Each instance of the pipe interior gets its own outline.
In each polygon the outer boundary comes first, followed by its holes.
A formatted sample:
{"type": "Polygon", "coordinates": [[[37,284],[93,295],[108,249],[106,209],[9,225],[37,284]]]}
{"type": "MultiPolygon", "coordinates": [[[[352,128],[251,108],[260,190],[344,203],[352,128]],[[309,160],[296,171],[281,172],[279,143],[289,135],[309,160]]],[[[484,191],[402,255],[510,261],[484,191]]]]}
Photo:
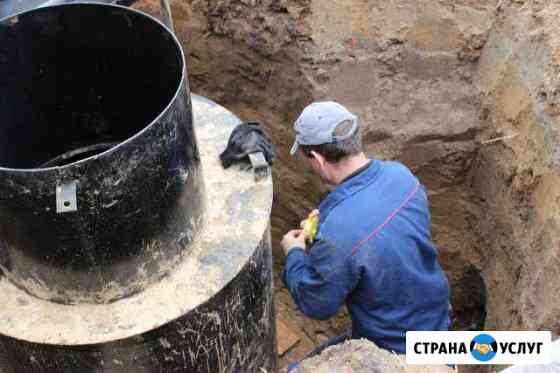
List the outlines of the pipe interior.
{"type": "Polygon", "coordinates": [[[80,152],[85,148],[96,149],[101,152],[108,149],[101,144],[122,142],[149,125],[168,105],[181,83],[183,64],[180,47],[167,29],[148,17],[125,8],[96,4],[71,4],[33,10],[0,22],[0,167],[24,169],[39,168],[57,158],[56,167],[94,155],[96,152],[80,152]],[[68,153],[82,156],[64,157],[68,153]]]}

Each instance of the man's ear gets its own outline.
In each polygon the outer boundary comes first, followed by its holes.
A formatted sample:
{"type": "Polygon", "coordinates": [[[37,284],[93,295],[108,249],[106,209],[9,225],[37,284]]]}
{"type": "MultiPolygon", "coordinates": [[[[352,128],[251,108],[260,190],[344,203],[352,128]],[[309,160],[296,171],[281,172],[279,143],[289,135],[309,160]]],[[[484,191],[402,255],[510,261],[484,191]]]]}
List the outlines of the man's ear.
{"type": "Polygon", "coordinates": [[[323,169],[325,167],[326,161],[325,157],[324,157],[320,154],[315,151],[311,151],[311,155],[319,164],[323,169]]]}

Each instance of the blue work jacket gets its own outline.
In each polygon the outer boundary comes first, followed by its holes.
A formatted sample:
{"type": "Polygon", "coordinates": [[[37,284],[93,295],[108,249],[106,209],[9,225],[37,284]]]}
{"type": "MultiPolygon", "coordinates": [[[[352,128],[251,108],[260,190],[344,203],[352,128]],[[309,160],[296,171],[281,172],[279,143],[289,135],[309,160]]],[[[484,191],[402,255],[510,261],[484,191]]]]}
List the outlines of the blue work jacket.
{"type": "Polygon", "coordinates": [[[320,204],[320,220],[317,234],[307,252],[300,247],[289,251],[283,275],[284,281],[300,310],[310,318],[327,319],[335,315],[344,302],[347,306],[352,320],[352,338],[367,338],[383,348],[405,354],[405,331],[447,330],[449,323],[449,288],[447,279],[438,262],[438,254],[431,240],[431,224],[426,190],[406,167],[400,163],[373,160],[366,169],[337,186],[320,204]]]}

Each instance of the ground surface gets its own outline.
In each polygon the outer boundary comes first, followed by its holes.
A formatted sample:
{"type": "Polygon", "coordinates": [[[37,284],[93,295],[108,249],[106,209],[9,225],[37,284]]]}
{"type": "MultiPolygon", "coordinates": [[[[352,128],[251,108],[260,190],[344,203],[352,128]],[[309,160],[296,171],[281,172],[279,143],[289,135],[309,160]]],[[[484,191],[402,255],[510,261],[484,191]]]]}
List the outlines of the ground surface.
{"type": "Polygon", "coordinates": [[[444,366],[412,366],[405,363],[403,358],[379,348],[374,344],[366,340],[352,340],[340,345],[331,347],[324,351],[321,355],[305,360],[295,372],[298,373],[330,373],[334,372],[341,373],[452,373],[452,370],[444,366]]]}
{"type": "MultiPolygon", "coordinates": [[[[331,99],[340,101],[361,117],[365,126],[365,143],[367,154],[384,159],[397,159],[409,166],[429,189],[434,240],[440,252],[440,260],[451,282],[455,329],[548,329],[560,334],[559,227],[560,196],[558,138],[560,47],[559,28],[560,4],[539,0],[406,0],[384,1],[346,0],[176,0],[172,2],[178,37],[187,48],[191,88],[233,110],[240,118],[261,120],[272,132],[279,155],[274,166],[275,198],[272,221],[275,256],[278,318],[284,322],[290,340],[299,340],[282,354],[281,365],[298,358],[327,337],[341,332],[349,325],[344,314],[328,322],[309,321],[296,310],[279,277],[284,259],[277,245],[282,234],[294,226],[318,203],[326,188],[306,171],[304,163],[287,155],[293,139],[291,125],[303,107],[314,100],[331,99]]],[[[139,7],[157,15],[158,0],[140,0],[139,7]]]]}

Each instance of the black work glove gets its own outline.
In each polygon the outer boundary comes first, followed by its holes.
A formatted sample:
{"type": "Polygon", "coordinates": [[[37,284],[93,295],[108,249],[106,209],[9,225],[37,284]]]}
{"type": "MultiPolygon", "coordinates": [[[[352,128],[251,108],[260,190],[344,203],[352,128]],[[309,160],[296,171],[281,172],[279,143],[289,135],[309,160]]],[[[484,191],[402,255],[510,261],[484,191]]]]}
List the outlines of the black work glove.
{"type": "Polygon", "coordinates": [[[220,159],[224,168],[228,168],[233,163],[245,159],[248,155],[253,153],[262,152],[267,162],[272,166],[275,153],[271,138],[269,134],[259,122],[245,122],[238,125],[233,131],[229,139],[228,144],[224,152],[220,155],[220,159]]]}

